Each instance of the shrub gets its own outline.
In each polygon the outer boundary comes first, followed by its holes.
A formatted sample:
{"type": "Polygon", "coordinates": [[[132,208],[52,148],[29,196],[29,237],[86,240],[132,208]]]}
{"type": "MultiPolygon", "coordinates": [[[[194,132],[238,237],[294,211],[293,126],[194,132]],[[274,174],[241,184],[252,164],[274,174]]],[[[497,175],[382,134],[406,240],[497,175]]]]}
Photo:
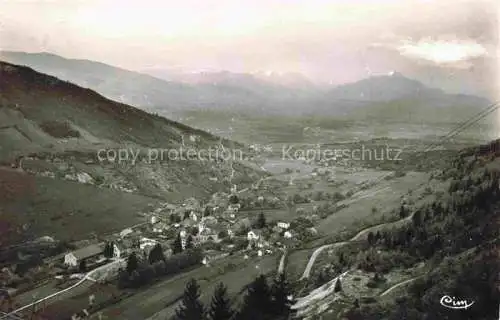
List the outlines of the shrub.
{"type": "Polygon", "coordinates": [[[41,124],[40,123],[40,128],[45,132],[55,138],[76,138],[80,137],[79,131],[72,129],[70,124],[66,122],[52,121],[47,121],[41,124]]]}

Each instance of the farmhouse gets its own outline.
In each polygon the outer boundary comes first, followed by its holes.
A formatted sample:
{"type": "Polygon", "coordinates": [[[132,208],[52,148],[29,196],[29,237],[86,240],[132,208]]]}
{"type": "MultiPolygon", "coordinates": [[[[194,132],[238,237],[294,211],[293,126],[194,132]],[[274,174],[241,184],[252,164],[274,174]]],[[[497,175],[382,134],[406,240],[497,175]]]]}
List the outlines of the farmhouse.
{"type": "Polygon", "coordinates": [[[103,253],[104,249],[102,244],[96,244],[94,245],[90,245],[86,247],[77,250],[69,253],[64,256],[64,264],[68,266],[74,267],[78,265],[83,261],[97,256],[103,253]]]}
{"type": "Polygon", "coordinates": [[[147,238],[146,237],[142,237],[139,241],[139,247],[142,251],[143,250],[148,247],[153,247],[158,243],[156,240],[147,238]]]}
{"type": "Polygon", "coordinates": [[[255,230],[252,230],[247,233],[247,240],[250,241],[254,241],[259,240],[261,235],[259,231],[255,230]]]}
{"type": "Polygon", "coordinates": [[[290,227],[290,223],[284,222],[278,222],[277,225],[279,228],[284,229],[288,229],[290,227]]]}
{"type": "Polygon", "coordinates": [[[120,249],[120,245],[119,247],[115,242],[113,245],[113,256],[114,258],[118,258],[119,259],[124,251],[124,248],[120,249]]]}

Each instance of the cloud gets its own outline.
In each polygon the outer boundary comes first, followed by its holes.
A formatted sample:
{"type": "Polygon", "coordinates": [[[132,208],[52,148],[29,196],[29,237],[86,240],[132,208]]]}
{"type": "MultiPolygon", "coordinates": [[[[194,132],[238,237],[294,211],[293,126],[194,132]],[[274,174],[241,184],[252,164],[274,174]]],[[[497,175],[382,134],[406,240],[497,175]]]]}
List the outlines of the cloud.
{"type": "Polygon", "coordinates": [[[382,41],[373,43],[368,47],[373,48],[379,48],[388,49],[396,52],[403,57],[413,60],[419,63],[430,64],[441,67],[446,67],[460,69],[466,69],[471,67],[477,59],[492,57],[492,50],[488,46],[471,39],[460,39],[456,37],[442,37],[437,39],[428,37],[415,40],[409,37],[405,38],[392,37],[391,41],[382,41]]]}
{"type": "Polygon", "coordinates": [[[397,47],[397,49],[401,55],[412,58],[425,60],[433,62],[437,64],[454,64],[482,57],[489,55],[487,49],[482,45],[474,41],[454,40],[449,41],[426,39],[422,39],[416,42],[405,40],[397,47]]]}

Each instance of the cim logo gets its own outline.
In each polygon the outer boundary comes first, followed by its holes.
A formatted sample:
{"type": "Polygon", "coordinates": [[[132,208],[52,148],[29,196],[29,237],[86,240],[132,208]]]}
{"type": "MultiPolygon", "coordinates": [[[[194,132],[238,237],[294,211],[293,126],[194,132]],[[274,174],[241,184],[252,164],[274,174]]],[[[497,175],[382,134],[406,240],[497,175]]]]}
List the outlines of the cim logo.
{"type": "Polygon", "coordinates": [[[441,298],[440,303],[443,306],[450,309],[467,309],[471,307],[474,303],[474,301],[460,300],[454,297],[451,297],[446,295],[441,298]]]}

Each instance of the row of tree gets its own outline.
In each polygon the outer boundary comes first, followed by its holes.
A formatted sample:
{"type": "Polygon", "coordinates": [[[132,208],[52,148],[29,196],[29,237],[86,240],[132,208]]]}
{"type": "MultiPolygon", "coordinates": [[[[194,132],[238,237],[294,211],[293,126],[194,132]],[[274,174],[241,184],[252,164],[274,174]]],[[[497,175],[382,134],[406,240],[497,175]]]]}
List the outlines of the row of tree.
{"type": "Polygon", "coordinates": [[[195,249],[187,250],[179,254],[175,254],[168,258],[165,257],[160,245],[156,245],[151,251],[147,259],[140,259],[134,252],[128,257],[126,269],[121,271],[119,275],[119,283],[121,287],[132,287],[137,288],[151,283],[154,279],[170,275],[176,274],[188,268],[201,263],[203,257],[201,250],[195,249]]]}
{"type": "Polygon", "coordinates": [[[192,279],[187,283],[182,299],[181,303],[176,312],[175,320],[274,320],[283,320],[288,319],[291,313],[291,290],[287,281],[285,274],[281,274],[275,278],[271,286],[264,275],[258,276],[247,288],[242,304],[237,308],[233,303],[229,297],[226,286],[222,283],[218,284],[213,294],[210,305],[206,308],[200,300],[201,293],[200,288],[196,280],[192,279]]]}

